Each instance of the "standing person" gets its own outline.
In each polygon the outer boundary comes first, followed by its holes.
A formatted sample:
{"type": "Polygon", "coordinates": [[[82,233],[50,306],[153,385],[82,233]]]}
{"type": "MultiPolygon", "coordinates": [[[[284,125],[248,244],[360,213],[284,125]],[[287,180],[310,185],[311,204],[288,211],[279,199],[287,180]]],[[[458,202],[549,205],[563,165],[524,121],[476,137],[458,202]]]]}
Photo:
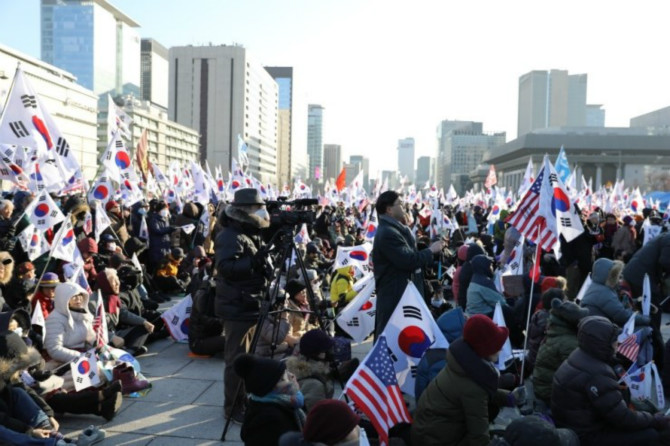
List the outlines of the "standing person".
{"type": "Polygon", "coordinates": [[[408,218],[404,210],[403,200],[397,192],[390,190],[381,194],[376,203],[375,208],[379,217],[379,225],[374,241],[372,259],[375,266],[374,271],[378,299],[375,323],[375,339],[380,335],[404,292],[408,281],[412,281],[423,296],[423,278],[422,269],[430,265],[433,259],[433,255],[442,251],[444,245],[441,240],[435,242],[428,248],[419,251],[411,231],[405,224],[408,218]]]}
{"type": "Polygon", "coordinates": [[[224,411],[233,421],[241,423],[244,418],[244,409],[239,406],[234,409],[233,404],[240,379],[232,367],[234,361],[237,356],[248,351],[253,333],[253,329],[259,316],[260,303],[267,288],[266,268],[267,262],[267,253],[261,250],[261,230],[270,226],[270,217],[257,189],[250,188],[236,190],[233,202],[224,209],[219,218],[222,229],[217,235],[215,243],[216,286],[215,315],[224,321],[224,335],[226,339],[224,354],[224,411]]]}
{"type": "Polygon", "coordinates": [[[153,208],[148,219],[147,224],[149,235],[149,259],[151,272],[153,272],[163,259],[169,255],[171,251],[171,241],[170,234],[178,228],[170,225],[170,215],[166,202],[161,200],[157,200],[153,202],[153,208]]]}

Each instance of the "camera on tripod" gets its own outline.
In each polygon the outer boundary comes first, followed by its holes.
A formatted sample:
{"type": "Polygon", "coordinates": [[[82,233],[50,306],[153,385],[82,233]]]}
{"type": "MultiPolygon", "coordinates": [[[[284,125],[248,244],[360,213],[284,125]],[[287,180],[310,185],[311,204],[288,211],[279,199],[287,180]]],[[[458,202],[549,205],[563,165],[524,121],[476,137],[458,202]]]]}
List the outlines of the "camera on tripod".
{"type": "Polygon", "coordinates": [[[266,207],[270,216],[270,228],[275,227],[288,226],[292,227],[297,225],[314,223],[316,216],[314,211],[308,208],[319,203],[317,199],[297,199],[292,201],[281,200],[277,201],[266,201],[266,207]]]}

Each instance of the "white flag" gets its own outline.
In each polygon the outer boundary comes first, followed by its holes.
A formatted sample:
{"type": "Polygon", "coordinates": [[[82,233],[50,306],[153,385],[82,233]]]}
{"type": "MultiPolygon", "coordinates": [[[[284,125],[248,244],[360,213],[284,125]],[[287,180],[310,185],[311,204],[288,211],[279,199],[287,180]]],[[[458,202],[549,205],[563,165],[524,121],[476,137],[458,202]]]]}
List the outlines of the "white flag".
{"type": "Polygon", "coordinates": [[[308,232],[307,227],[305,223],[303,223],[300,230],[299,231],[294,238],[294,241],[298,244],[306,244],[312,241],[311,240],[311,239],[308,232]]]}
{"type": "Polygon", "coordinates": [[[633,313],[623,327],[621,334],[619,334],[618,339],[619,343],[621,343],[629,337],[634,334],[635,324],[635,318],[637,314],[633,313]]]}
{"type": "Polygon", "coordinates": [[[95,221],[94,236],[97,243],[100,239],[100,236],[107,227],[111,226],[111,222],[105,211],[102,207],[100,201],[96,201],[95,208],[95,221]]]}
{"type": "Polygon", "coordinates": [[[148,228],[145,216],[143,215],[141,219],[140,227],[138,235],[140,239],[142,239],[148,243],[149,239],[149,235],[148,228]]]}
{"type": "Polygon", "coordinates": [[[98,200],[105,204],[111,199],[114,193],[114,188],[111,181],[111,174],[106,168],[102,175],[95,180],[88,194],[89,203],[94,200],[98,200]]]}
{"type": "Polygon", "coordinates": [[[121,108],[116,105],[110,95],[108,93],[108,112],[107,116],[108,132],[108,142],[113,138],[113,133],[117,131],[126,139],[130,139],[131,135],[130,131],[130,127],[132,120],[121,108]]]}
{"type": "Polygon", "coordinates": [[[50,251],[51,248],[43,232],[38,230],[30,223],[22,232],[18,234],[18,238],[30,261],[32,261],[44,254],[50,251]]]}
{"type": "Polygon", "coordinates": [[[41,327],[42,340],[46,338],[46,329],[44,316],[42,310],[41,305],[37,304],[33,310],[31,321],[31,325],[36,325],[41,327]]]}
{"type": "Polygon", "coordinates": [[[183,232],[188,235],[189,234],[191,234],[195,229],[195,224],[189,223],[191,224],[187,224],[180,227],[183,232]]]}
{"type": "Polygon", "coordinates": [[[584,295],[592,283],[591,274],[589,274],[582,285],[578,294],[575,299],[576,303],[581,303],[581,301],[584,295]]]}
{"type": "Polygon", "coordinates": [[[644,234],[643,245],[646,245],[649,241],[653,239],[660,234],[663,227],[658,225],[652,225],[649,219],[650,218],[646,218],[643,223],[642,227],[644,234]]]}
{"type": "Polygon", "coordinates": [[[80,391],[89,387],[100,385],[101,382],[97,366],[97,360],[94,348],[84,353],[74,362],[70,364],[75,388],[76,391],[80,391]]]}
{"type": "Polygon", "coordinates": [[[35,228],[41,231],[51,228],[66,219],[65,217],[48,193],[44,191],[32,202],[27,207],[25,213],[30,222],[34,224],[35,228]]]}
{"type": "Polygon", "coordinates": [[[372,212],[371,210],[370,216],[365,226],[365,241],[372,242],[376,233],[378,225],[376,209],[373,207],[372,212]]]}
{"type": "Polygon", "coordinates": [[[414,395],[415,379],[415,370],[424,353],[430,348],[448,348],[449,344],[433,318],[422,297],[413,283],[409,282],[406,289],[382,333],[387,338],[388,346],[391,351],[398,383],[402,391],[410,395],[414,395]]]}
{"type": "Polygon", "coordinates": [[[519,239],[515,245],[506,262],[502,269],[502,276],[515,275],[523,275],[524,260],[524,244],[525,238],[522,234],[519,239]]]}
{"type": "Polygon", "coordinates": [[[113,134],[113,135],[101,159],[102,164],[107,167],[113,180],[120,183],[124,180],[131,179],[131,158],[124,142],[118,131],[113,134]]]}
{"type": "Polygon", "coordinates": [[[372,244],[366,242],[364,244],[351,247],[338,246],[337,251],[334,269],[338,269],[347,266],[355,266],[359,267],[361,271],[365,272],[368,270],[369,258],[372,248],[372,244]]]}
{"type": "Polygon", "coordinates": [[[192,305],[192,299],[190,294],[166,311],[161,316],[173,339],[178,342],[188,342],[188,329],[192,305]]]}
{"type": "MultiPolygon", "coordinates": [[[[508,359],[513,357],[512,352],[511,344],[508,336],[501,350],[498,361],[496,365],[499,370],[504,370],[506,367],[506,363],[508,359]]],[[[504,316],[502,310],[501,304],[498,301],[495,308],[493,318],[493,322],[500,327],[506,327],[504,316]]]]}
{"type": "Polygon", "coordinates": [[[66,218],[54,238],[54,243],[52,247],[52,257],[60,259],[69,262],[74,262],[75,260],[76,238],[74,232],[71,218],[66,218]]]}
{"type": "Polygon", "coordinates": [[[643,282],[643,289],[642,304],[641,306],[643,315],[648,316],[650,315],[651,299],[651,291],[649,275],[645,274],[643,282]]]}
{"type": "Polygon", "coordinates": [[[337,324],[358,343],[362,342],[374,331],[376,307],[375,283],[373,274],[369,274],[355,284],[362,287],[358,293],[340,313],[336,319],[337,324]]]}

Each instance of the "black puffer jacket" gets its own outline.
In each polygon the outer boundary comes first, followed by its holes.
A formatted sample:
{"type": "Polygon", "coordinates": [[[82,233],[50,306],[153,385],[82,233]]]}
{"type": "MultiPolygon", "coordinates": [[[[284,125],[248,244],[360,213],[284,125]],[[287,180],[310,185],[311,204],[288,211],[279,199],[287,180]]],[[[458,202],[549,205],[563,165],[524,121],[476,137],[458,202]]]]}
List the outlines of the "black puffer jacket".
{"type": "Polygon", "coordinates": [[[167,218],[164,218],[155,212],[150,212],[147,223],[149,234],[149,255],[151,262],[158,264],[163,259],[170,253],[171,245],[171,241],[170,234],[176,230],[176,228],[171,226],[167,218]]]}
{"type": "Polygon", "coordinates": [[[670,272],[670,232],[666,232],[661,234],[650,241],[635,253],[626,265],[623,271],[624,279],[629,283],[639,289],[642,289],[643,282],[645,273],[649,275],[651,285],[659,283],[663,274],[670,272]]]}
{"type": "Polygon", "coordinates": [[[223,330],[223,326],[220,320],[213,316],[214,312],[214,300],[212,295],[215,289],[210,279],[202,282],[201,286],[192,296],[193,301],[191,311],[188,335],[190,343],[210,337],[222,335],[223,330]]]}
{"type": "Polygon", "coordinates": [[[255,215],[249,214],[238,207],[228,205],[221,215],[220,222],[223,228],[217,235],[215,243],[216,287],[215,312],[216,316],[224,320],[257,320],[259,305],[267,286],[267,282],[262,271],[255,270],[253,263],[253,259],[261,245],[260,230],[270,224],[255,215]]]}
{"type": "Polygon", "coordinates": [[[604,431],[619,430],[637,431],[651,427],[653,418],[650,413],[633,411],[628,408],[618,383],[618,379],[611,365],[615,352],[612,345],[621,330],[605,318],[600,316],[590,316],[581,320],[579,325],[578,340],[579,346],[558,369],[553,378],[551,403],[552,413],[558,427],[567,427],[575,431],[583,442],[588,443],[591,436],[604,431]]]}

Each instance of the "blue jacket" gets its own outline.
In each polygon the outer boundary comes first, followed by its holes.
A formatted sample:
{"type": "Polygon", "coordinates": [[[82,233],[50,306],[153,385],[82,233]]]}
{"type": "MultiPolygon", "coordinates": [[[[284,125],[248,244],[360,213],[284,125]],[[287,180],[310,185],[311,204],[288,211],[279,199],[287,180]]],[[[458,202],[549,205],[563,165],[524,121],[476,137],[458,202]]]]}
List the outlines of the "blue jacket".
{"type": "Polygon", "coordinates": [[[466,313],[470,315],[481,314],[492,316],[495,309],[496,303],[500,302],[501,306],[506,306],[507,304],[503,296],[496,290],[491,277],[491,259],[484,255],[478,255],[472,260],[473,276],[467,290],[467,300],[466,313]]]}
{"type": "Polygon", "coordinates": [[[147,226],[149,234],[149,256],[151,261],[155,263],[159,262],[169,254],[171,249],[171,240],[170,235],[176,228],[171,227],[167,219],[162,217],[157,212],[151,212],[148,217],[147,226]]]}
{"type": "MultiPolygon", "coordinates": [[[[415,384],[415,398],[416,402],[428,385],[446,365],[446,353],[447,349],[439,348],[441,349],[429,349],[425,353],[417,367],[417,372],[415,384]]],[[[462,309],[457,307],[441,315],[437,320],[437,324],[449,343],[460,337],[462,334],[465,322],[465,317],[462,309]]]]}

